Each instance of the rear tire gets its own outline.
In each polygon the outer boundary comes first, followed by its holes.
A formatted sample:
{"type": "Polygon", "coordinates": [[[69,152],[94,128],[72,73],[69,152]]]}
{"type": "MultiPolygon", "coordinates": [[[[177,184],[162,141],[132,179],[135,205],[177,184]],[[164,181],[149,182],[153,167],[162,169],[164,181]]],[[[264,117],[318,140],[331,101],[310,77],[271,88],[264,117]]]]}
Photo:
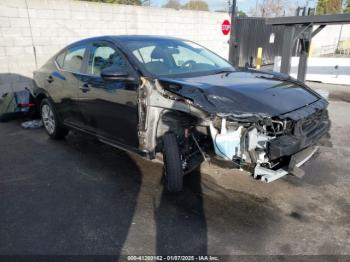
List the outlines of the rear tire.
{"type": "Polygon", "coordinates": [[[44,127],[47,133],[52,139],[59,140],[65,138],[69,132],[69,131],[61,122],[51,102],[50,102],[47,98],[42,100],[40,107],[40,111],[42,120],[43,121],[44,127]]]}
{"type": "Polygon", "coordinates": [[[180,151],[179,146],[176,135],[174,133],[168,132],[163,137],[163,150],[164,166],[164,170],[166,181],[167,188],[169,192],[173,193],[177,193],[183,190],[183,177],[184,173],[182,167],[182,163],[180,151]]]}

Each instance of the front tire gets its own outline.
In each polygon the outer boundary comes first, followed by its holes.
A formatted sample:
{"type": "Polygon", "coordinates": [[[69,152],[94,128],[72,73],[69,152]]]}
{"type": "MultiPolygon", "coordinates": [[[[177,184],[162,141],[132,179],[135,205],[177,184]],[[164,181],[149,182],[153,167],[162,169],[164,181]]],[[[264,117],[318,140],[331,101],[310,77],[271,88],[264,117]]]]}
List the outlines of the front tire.
{"type": "Polygon", "coordinates": [[[183,177],[184,173],[182,167],[182,163],[180,151],[179,146],[176,135],[171,132],[169,132],[163,135],[163,150],[164,166],[164,170],[166,181],[167,188],[169,192],[173,193],[177,193],[183,190],[183,177]]]}
{"type": "Polygon", "coordinates": [[[40,106],[41,117],[46,131],[50,138],[57,140],[62,139],[67,136],[69,130],[65,127],[63,125],[60,121],[56,112],[51,102],[47,99],[43,99],[40,106]]]}

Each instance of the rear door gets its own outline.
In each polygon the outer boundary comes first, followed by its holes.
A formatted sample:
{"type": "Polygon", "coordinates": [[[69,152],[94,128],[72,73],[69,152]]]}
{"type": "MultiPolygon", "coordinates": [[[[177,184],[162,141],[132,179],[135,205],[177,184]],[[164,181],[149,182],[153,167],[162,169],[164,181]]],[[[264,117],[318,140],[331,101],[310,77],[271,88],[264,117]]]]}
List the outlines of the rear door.
{"type": "Polygon", "coordinates": [[[138,109],[137,104],[138,76],[128,62],[126,58],[118,49],[114,44],[104,41],[99,41],[90,44],[89,53],[85,66],[84,75],[79,81],[80,92],[78,94],[79,108],[84,117],[86,128],[95,133],[99,136],[122,144],[136,148],[138,147],[138,109]],[[128,71],[129,75],[135,79],[134,81],[120,80],[104,80],[100,75],[102,70],[109,67],[118,68],[128,71]]]}
{"type": "Polygon", "coordinates": [[[58,70],[52,72],[47,79],[48,84],[48,88],[50,95],[54,101],[58,112],[64,122],[71,125],[81,127],[82,123],[82,116],[79,112],[76,99],[79,91],[78,86],[79,80],[83,67],[83,62],[85,55],[87,55],[87,45],[77,45],[68,48],[62,52],[56,57],[55,62],[58,70]]]}

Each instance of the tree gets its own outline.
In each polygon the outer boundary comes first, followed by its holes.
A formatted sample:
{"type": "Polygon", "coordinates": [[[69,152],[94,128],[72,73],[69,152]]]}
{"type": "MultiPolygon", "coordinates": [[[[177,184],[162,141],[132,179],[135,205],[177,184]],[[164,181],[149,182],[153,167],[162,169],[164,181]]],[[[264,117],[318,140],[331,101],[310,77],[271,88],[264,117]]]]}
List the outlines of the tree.
{"type": "Polygon", "coordinates": [[[208,2],[206,2],[202,0],[190,0],[189,2],[181,6],[181,9],[198,10],[205,11],[209,11],[209,7],[207,3],[208,2]]]}
{"type": "Polygon", "coordinates": [[[291,2],[292,1],[284,0],[264,0],[262,1],[260,0],[258,6],[257,4],[256,8],[250,10],[250,14],[253,16],[262,17],[272,17],[288,15],[294,15],[295,9],[291,2]]]}
{"type": "Polygon", "coordinates": [[[239,10],[236,15],[240,17],[247,17],[247,15],[244,11],[240,10],[239,10]]]}
{"type": "Polygon", "coordinates": [[[94,2],[109,3],[117,4],[134,5],[140,5],[142,4],[141,0],[81,0],[84,1],[94,2]]]}
{"type": "Polygon", "coordinates": [[[338,14],[340,14],[342,10],[342,0],[318,0],[318,1],[316,9],[316,14],[319,15],[338,14]]]}
{"type": "Polygon", "coordinates": [[[346,0],[348,1],[345,1],[345,7],[344,8],[343,13],[350,13],[350,0],[346,0]]]}
{"type": "Polygon", "coordinates": [[[327,13],[327,4],[328,0],[318,0],[316,10],[316,14],[319,15],[323,15],[327,13]]]}
{"type": "MultiPolygon", "coordinates": [[[[244,11],[240,10],[236,12],[236,16],[241,17],[246,17],[248,16],[244,11]]],[[[228,10],[215,10],[215,12],[222,13],[228,13],[228,10]]],[[[229,12],[230,14],[232,13],[230,12],[229,12]]]]}
{"type": "Polygon", "coordinates": [[[177,10],[181,8],[181,5],[179,1],[177,0],[168,0],[168,2],[164,5],[162,6],[165,8],[172,8],[177,10]]]}

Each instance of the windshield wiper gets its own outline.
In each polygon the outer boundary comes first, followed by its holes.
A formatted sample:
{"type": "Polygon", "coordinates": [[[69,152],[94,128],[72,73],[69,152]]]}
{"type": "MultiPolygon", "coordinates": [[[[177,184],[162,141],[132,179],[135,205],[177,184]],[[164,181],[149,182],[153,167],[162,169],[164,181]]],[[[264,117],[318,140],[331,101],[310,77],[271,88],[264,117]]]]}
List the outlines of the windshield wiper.
{"type": "Polygon", "coordinates": [[[226,74],[226,76],[227,76],[232,73],[237,72],[234,70],[220,70],[218,71],[217,71],[213,73],[214,75],[221,74],[226,74]]]}

